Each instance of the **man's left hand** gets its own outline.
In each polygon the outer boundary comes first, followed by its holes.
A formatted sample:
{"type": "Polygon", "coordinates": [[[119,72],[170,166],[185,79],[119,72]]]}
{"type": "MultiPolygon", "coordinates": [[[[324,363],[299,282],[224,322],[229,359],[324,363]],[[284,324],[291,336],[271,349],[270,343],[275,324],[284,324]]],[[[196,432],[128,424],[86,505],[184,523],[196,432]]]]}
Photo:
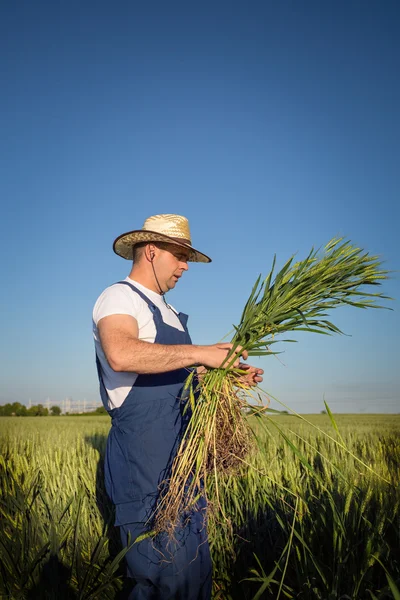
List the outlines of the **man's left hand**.
{"type": "Polygon", "coordinates": [[[238,368],[241,370],[246,371],[246,373],[236,375],[239,383],[240,381],[240,385],[244,387],[254,387],[263,381],[263,376],[264,370],[244,363],[240,363],[238,368]]]}

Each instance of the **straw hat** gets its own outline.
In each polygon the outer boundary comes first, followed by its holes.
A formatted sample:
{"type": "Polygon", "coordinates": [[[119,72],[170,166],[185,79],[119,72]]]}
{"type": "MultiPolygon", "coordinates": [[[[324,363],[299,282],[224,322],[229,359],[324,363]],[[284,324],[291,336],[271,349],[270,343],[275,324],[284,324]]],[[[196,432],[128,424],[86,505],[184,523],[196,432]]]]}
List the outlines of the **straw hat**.
{"type": "Polygon", "coordinates": [[[206,263],[211,262],[210,258],[192,247],[188,220],[183,216],[172,214],[162,214],[149,217],[145,222],[142,229],[128,232],[117,237],[113,244],[113,249],[115,253],[124,258],[129,260],[133,260],[133,247],[138,244],[144,242],[165,242],[175,244],[191,250],[188,260],[191,262],[202,262],[206,263]]]}

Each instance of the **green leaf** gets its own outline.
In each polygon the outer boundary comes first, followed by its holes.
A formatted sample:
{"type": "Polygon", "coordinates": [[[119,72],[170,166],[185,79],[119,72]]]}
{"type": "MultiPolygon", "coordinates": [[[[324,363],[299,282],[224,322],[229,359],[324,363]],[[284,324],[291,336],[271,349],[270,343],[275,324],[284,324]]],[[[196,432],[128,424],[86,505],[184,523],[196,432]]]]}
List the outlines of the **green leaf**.
{"type": "Polygon", "coordinates": [[[385,572],[388,583],[390,588],[393,595],[394,600],[400,600],[400,591],[392,577],[387,569],[378,556],[374,555],[372,555],[375,560],[381,565],[385,572]]]}
{"type": "Polygon", "coordinates": [[[338,435],[338,436],[343,444],[344,446],[345,444],[345,443],[339,431],[338,427],[331,411],[326,401],[324,399],[324,404],[326,408],[328,414],[333,427],[338,435]]]}

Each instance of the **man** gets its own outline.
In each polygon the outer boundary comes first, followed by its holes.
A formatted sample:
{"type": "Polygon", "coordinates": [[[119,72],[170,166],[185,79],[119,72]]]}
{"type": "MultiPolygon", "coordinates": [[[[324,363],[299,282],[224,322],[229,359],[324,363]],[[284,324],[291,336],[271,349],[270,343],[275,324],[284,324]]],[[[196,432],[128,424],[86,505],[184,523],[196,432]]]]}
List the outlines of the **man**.
{"type": "MultiPolygon", "coordinates": [[[[158,215],[147,218],[142,229],[123,234],[114,241],[113,249],[119,255],[134,262],[129,276],[123,281],[109,287],[99,297],[92,312],[97,363],[102,400],[112,419],[112,426],[108,437],[105,464],[105,478],[107,493],[116,507],[116,523],[120,528],[124,547],[149,529],[162,482],[168,478],[172,461],[187,423],[188,413],[183,412],[184,401],[183,392],[184,383],[191,369],[196,368],[200,371],[221,366],[232,346],[228,343],[219,343],[208,346],[192,345],[187,326],[187,315],[178,312],[166,302],[164,294],[174,287],[188,268],[188,262],[211,262],[210,258],[192,247],[188,221],[180,215],[158,215]]],[[[211,562],[202,509],[204,504],[200,501],[193,513],[176,532],[173,541],[163,534],[154,539],[146,538],[133,545],[126,555],[129,576],[136,581],[129,599],[180,600],[208,600],[211,595],[211,562]]],[[[247,369],[246,383],[250,386],[262,381],[262,370],[239,363],[238,355],[235,365],[247,369]]]]}

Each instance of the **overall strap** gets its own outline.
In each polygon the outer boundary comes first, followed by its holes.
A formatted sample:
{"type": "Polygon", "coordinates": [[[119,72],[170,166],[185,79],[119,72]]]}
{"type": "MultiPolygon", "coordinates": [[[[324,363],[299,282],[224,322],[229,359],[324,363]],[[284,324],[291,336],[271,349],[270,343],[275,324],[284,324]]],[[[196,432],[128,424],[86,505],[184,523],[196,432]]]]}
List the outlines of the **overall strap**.
{"type": "Polygon", "coordinates": [[[149,308],[153,313],[159,310],[157,306],[142,292],[140,290],[130,283],[126,281],[119,281],[121,282],[117,282],[117,284],[123,284],[128,286],[142,298],[147,304],[149,308]]]}
{"type": "MultiPolygon", "coordinates": [[[[157,306],[142,292],[132,284],[126,281],[121,281],[116,284],[123,284],[128,286],[142,298],[147,304],[152,313],[158,312],[162,321],[161,312],[157,306]]],[[[171,308],[171,309],[178,318],[183,328],[187,333],[187,327],[188,315],[182,313],[178,313],[171,308]]]]}

